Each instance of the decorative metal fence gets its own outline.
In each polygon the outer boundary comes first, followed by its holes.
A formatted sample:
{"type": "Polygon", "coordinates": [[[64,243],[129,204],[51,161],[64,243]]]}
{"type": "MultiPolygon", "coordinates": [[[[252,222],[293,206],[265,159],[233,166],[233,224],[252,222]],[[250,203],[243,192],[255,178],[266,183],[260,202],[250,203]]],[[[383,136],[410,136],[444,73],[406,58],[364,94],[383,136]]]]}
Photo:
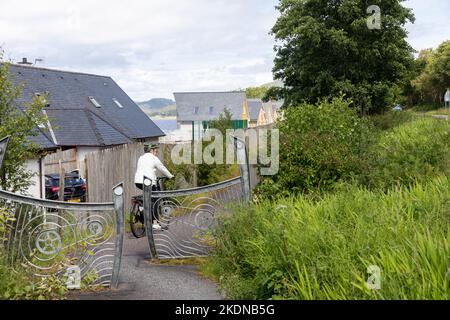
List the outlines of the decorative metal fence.
{"type": "Polygon", "coordinates": [[[1,170],[2,166],[5,154],[6,154],[6,148],[7,148],[10,137],[8,135],[7,137],[0,139],[0,168],[1,170]]]}
{"type": "Polygon", "coordinates": [[[42,277],[57,276],[66,281],[69,288],[79,288],[81,283],[87,286],[100,285],[110,287],[117,287],[122,255],[124,232],[124,212],[123,183],[113,188],[114,202],[97,204],[57,202],[27,197],[0,190],[0,214],[7,219],[6,228],[0,235],[0,245],[2,257],[13,270],[31,273],[36,277],[42,277]]]}
{"type": "Polygon", "coordinates": [[[207,256],[214,244],[212,233],[217,224],[219,216],[227,214],[229,205],[243,201],[249,201],[251,197],[248,158],[246,146],[242,140],[235,138],[235,149],[241,173],[239,177],[219,183],[207,186],[184,190],[152,192],[152,181],[144,177],[144,194],[143,199],[145,228],[152,259],[171,259],[207,256]],[[159,225],[161,229],[153,229],[154,224],[159,225]]]}

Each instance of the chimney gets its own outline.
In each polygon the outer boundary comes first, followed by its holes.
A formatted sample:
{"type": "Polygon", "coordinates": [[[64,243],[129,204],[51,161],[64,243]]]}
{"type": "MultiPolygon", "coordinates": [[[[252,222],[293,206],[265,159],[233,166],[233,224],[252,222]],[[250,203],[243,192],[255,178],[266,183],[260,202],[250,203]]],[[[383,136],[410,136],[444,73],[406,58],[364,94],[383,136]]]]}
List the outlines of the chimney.
{"type": "Polygon", "coordinates": [[[20,62],[18,62],[18,64],[25,65],[31,65],[33,64],[29,62],[28,63],[27,58],[22,58],[22,61],[20,62]]]}

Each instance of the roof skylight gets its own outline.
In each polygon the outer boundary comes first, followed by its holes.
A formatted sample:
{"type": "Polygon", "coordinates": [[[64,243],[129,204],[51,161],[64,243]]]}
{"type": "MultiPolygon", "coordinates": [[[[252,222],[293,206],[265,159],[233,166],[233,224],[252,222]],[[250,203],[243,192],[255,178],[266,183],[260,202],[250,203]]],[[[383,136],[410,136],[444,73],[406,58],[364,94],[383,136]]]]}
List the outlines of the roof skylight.
{"type": "Polygon", "coordinates": [[[99,103],[94,97],[90,96],[89,99],[94,106],[98,108],[102,107],[101,106],[99,103]]]}
{"type": "Polygon", "coordinates": [[[115,98],[113,98],[113,102],[120,108],[124,108],[122,104],[115,98]]]}

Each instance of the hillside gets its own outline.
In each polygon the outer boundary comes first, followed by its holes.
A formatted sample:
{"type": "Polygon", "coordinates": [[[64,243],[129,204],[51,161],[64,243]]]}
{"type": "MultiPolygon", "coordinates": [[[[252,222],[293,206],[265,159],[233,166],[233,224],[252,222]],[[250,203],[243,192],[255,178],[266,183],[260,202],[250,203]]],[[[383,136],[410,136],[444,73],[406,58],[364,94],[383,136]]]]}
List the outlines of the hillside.
{"type": "Polygon", "coordinates": [[[170,99],[160,98],[154,98],[147,101],[141,102],[136,102],[146,114],[153,117],[171,117],[176,116],[176,106],[175,101],[170,99]]]}

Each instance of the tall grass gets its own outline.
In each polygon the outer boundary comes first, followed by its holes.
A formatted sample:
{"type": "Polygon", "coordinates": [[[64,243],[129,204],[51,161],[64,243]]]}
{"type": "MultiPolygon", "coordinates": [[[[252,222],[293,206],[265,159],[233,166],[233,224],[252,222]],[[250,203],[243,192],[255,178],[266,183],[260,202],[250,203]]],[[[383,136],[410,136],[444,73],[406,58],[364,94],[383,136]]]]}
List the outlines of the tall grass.
{"type": "Polygon", "coordinates": [[[361,177],[367,177],[366,184],[373,188],[381,188],[385,190],[397,185],[408,185],[415,182],[423,182],[442,174],[450,174],[450,126],[448,121],[430,118],[421,118],[403,124],[383,133],[371,150],[372,154],[367,172],[361,177]]]}
{"type": "Polygon", "coordinates": [[[279,200],[274,202],[266,201],[251,207],[237,208],[233,216],[222,221],[216,235],[219,242],[209,266],[230,299],[267,299],[271,298],[296,299],[450,299],[448,268],[450,264],[449,228],[450,222],[450,177],[443,176],[425,184],[418,183],[409,187],[398,187],[388,192],[370,191],[360,187],[342,185],[336,193],[326,195],[319,201],[314,201],[302,196],[279,200]],[[381,270],[381,290],[370,290],[366,283],[368,277],[367,268],[372,265],[378,266],[381,270]]]}

